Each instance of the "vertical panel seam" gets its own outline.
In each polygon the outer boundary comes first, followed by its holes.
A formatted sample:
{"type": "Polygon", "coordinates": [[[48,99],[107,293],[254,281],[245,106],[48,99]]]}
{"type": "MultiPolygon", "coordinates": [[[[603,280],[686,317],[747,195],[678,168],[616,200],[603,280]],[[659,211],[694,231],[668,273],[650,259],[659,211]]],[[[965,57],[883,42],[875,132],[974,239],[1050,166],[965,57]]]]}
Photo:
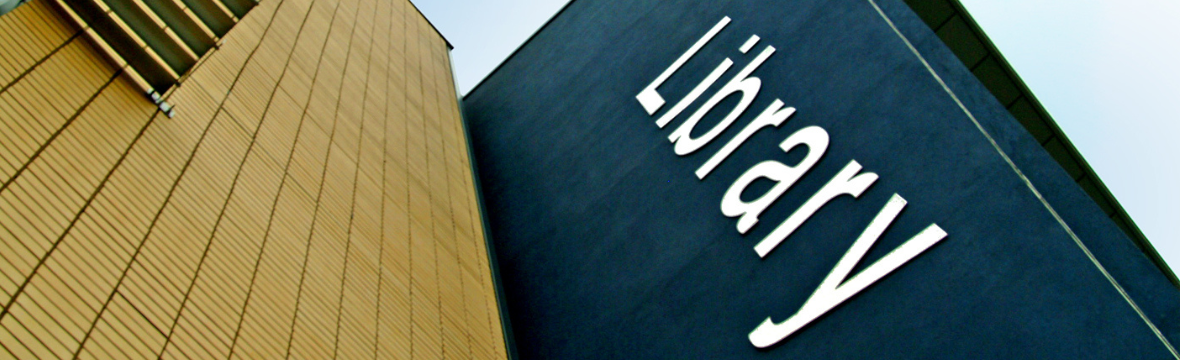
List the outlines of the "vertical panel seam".
{"type": "MultiPolygon", "coordinates": [[[[285,164],[280,182],[268,217],[267,226],[263,234],[263,238],[250,280],[234,334],[231,340],[227,358],[232,358],[237,345],[243,323],[252,298],[255,282],[268,242],[275,215],[282,192],[286,185],[290,165],[301,133],[303,123],[306,116],[301,116],[299,122],[296,126],[296,132],[288,158],[285,164]]],[[[281,89],[282,81],[285,77],[300,37],[315,4],[316,0],[311,0],[300,26],[292,43],[285,66],[276,83],[276,89],[271,95],[272,100],[281,89]]],[[[308,101],[304,101],[303,111],[305,115],[308,101]]],[[[263,114],[264,118],[269,111],[269,102],[267,109],[263,114]]],[[[311,94],[309,90],[309,99],[311,94]]]]}
{"type": "MultiPolygon", "coordinates": [[[[123,73],[124,69],[119,69],[114,71],[110,78],[99,88],[95,91],[87,101],[74,112],[49,138],[45,139],[34,153],[30,155],[27,161],[10,176],[0,187],[0,193],[4,192],[10,185],[16,181],[31,164],[35,162],[44,151],[65,131],[74,121],[118,76],[123,73]]],[[[16,104],[26,111],[28,111],[23,103],[16,104]]],[[[1,93],[7,90],[7,86],[1,93]]],[[[65,43],[62,47],[69,44],[65,43]]]]}
{"type": "Polygon", "coordinates": [[[41,65],[56,54],[62,49],[71,43],[81,35],[86,29],[77,30],[77,31],[43,57],[26,69],[16,77],[15,77],[7,84],[0,88],[0,94],[4,93],[15,84],[20,82],[25,77],[37,69],[41,65]]]}
{"type": "MultiPolygon", "coordinates": [[[[450,169],[448,165],[447,150],[447,139],[443,137],[442,142],[444,176],[448,192],[447,206],[450,210],[450,219],[452,234],[451,241],[454,245],[455,259],[458,268],[459,296],[463,313],[463,334],[467,344],[467,358],[473,358],[470,330],[470,325],[466,323],[469,315],[467,308],[466,295],[464,290],[463,269],[463,262],[459,247],[458,231],[455,219],[456,210],[453,201],[455,194],[450,192],[450,169]]],[[[434,72],[431,76],[435,83],[436,108],[440,129],[440,136],[444,136],[445,129],[442,129],[442,124],[447,123],[451,125],[452,137],[455,129],[453,122],[444,120],[444,99],[446,99],[445,82],[440,81],[444,73],[449,76],[446,72],[440,71],[439,66],[447,65],[435,58],[434,72]]],[[[449,119],[453,121],[458,119],[449,119]]]]}
{"type": "MultiPolygon", "coordinates": [[[[9,314],[11,306],[13,306],[18,298],[24,293],[24,290],[45,262],[54,252],[80,218],[93,200],[103,188],[110,176],[118,167],[126,156],[130,149],[141,136],[143,132],[152,121],[149,119],[139,133],[128,146],[127,150],[123,151],[120,157],[107,173],[81,207],[59,237],[53,243],[26,277],[20,286],[14,291],[9,300],[0,311],[0,320],[9,314]]],[[[70,123],[79,116],[109,85],[115,81],[122,72],[120,69],[103,85],[69,121],[70,123]]]]}
{"type": "MultiPolygon", "coordinates": [[[[305,248],[299,283],[288,335],[288,341],[285,353],[285,357],[289,358],[294,336],[294,331],[298,318],[299,308],[302,292],[302,287],[306,273],[306,267],[308,260],[308,252],[310,249],[310,242],[315,230],[315,217],[318,212],[319,206],[319,195],[317,194],[316,202],[313,211],[312,222],[308,231],[308,239],[305,248]]],[[[335,23],[336,17],[342,0],[337,0],[333,10],[333,15],[327,27],[328,31],[321,46],[320,55],[317,60],[315,72],[309,85],[307,100],[300,122],[300,133],[305,120],[308,115],[307,108],[310,107],[310,101],[315,90],[315,85],[318,79],[323,58],[324,50],[330,38],[332,25],[335,23]]],[[[326,162],[325,169],[321,174],[321,189],[323,173],[326,173],[326,162]]],[[[294,147],[299,145],[297,141],[293,146],[292,155],[294,151],[294,147]]],[[[329,141],[329,149],[331,145],[329,141]]]]}
{"type": "Polygon", "coordinates": [[[386,67],[386,76],[385,80],[386,86],[383,116],[382,121],[382,164],[381,187],[381,223],[380,227],[381,235],[378,248],[376,310],[376,328],[374,334],[374,343],[373,354],[375,359],[380,358],[380,339],[382,318],[381,314],[382,302],[381,298],[384,269],[384,255],[385,247],[386,205],[387,186],[388,138],[389,119],[388,104],[390,100],[389,91],[389,86],[392,58],[389,52],[394,21],[392,0],[390,2],[389,26],[387,30],[387,43],[385,47],[386,67]]]}
{"type": "MultiPolygon", "coordinates": [[[[153,218],[131,257],[128,261],[121,274],[104,303],[97,313],[90,327],[80,341],[77,348],[74,352],[73,358],[77,359],[88,341],[97,324],[101,319],[110,303],[116,294],[122,296],[120,289],[126,277],[130,270],[138,260],[138,256],[147,240],[153,232],[158,221],[164,210],[170,202],[173,195],[185,173],[186,173],[195,155],[213,123],[212,118],[209,123],[202,132],[180,172],[177,176],[160,206],[153,218]]],[[[161,335],[165,335],[166,333],[157,328],[161,335]]],[[[156,326],[153,322],[151,325],[156,326]]]]}
{"type": "Polygon", "coordinates": [[[407,173],[407,183],[405,196],[407,233],[406,237],[408,258],[407,284],[410,307],[410,337],[409,341],[410,347],[409,352],[412,360],[414,356],[415,340],[414,331],[414,315],[415,311],[414,300],[414,277],[413,264],[414,260],[413,241],[414,237],[413,228],[412,204],[410,195],[409,178],[410,161],[409,156],[409,122],[407,108],[409,104],[409,77],[407,73],[408,63],[405,55],[409,48],[409,42],[408,33],[409,29],[408,12],[403,9],[402,16],[403,33],[402,42],[402,68],[403,82],[402,87],[403,107],[401,116],[404,128],[405,140],[404,145],[405,149],[404,156],[405,161],[403,167],[407,173]]]}
{"type": "Polygon", "coordinates": [[[422,42],[421,26],[415,33],[418,61],[418,69],[416,73],[419,78],[419,86],[417,90],[421,95],[422,102],[421,121],[423,125],[423,136],[425,148],[424,158],[426,183],[428,190],[428,204],[430,215],[430,234],[434,248],[434,272],[435,290],[438,318],[438,328],[440,339],[439,349],[445,359],[446,349],[443,328],[442,286],[438,283],[442,281],[439,275],[439,240],[435,230],[434,195],[432,180],[430,169],[430,142],[429,137],[430,125],[426,121],[425,110],[426,94],[423,88],[425,84],[423,77],[425,60],[422,42]]]}
{"type": "MultiPolygon", "coordinates": [[[[339,118],[338,114],[334,114],[332,127],[324,157],[324,163],[316,198],[316,204],[305,252],[305,257],[301,273],[299,290],[296,299],[295,315],[292,319],[291,330],[289,337],[286,358],[291,358],[291,350],[294,340],[295,328],[298,323],[299,306],[303,295],[303,286],[307,271],[307,267],[312,240],[315,236],[315,226],[317,226],[324,185],[327,181],[327,173],[334,142],[339,118]]],[[[340,2],[338,2],[324,42],[325,48],[332,34],[331,27],[335,22],[340,2]]],[[[347,46],[351,46],[352,34],[355,30],[356,24],[355,20],[360,8],[357,4],[357,11],[354,15],[347,46]]],[[[341,84],[339,88],[343,88],[345,73],[347,69],[348,56],[346,54],[345,66],[341,70],[341,84]]],[[[338,90],[336,109],[338,110],[341,99],[338,90]]],[[[323,57],[323,50],[321,50],[321,64],[323,57]]],[[[317,64],[317,77],[319,73],[319,68],[317,64]]]]}
{"type": "MultiPolygon", "coordinates": [[[[354,221],[356,210],[356,198],[358,179],[360,175],[360,158],[365,140],[364,129],[364,109],[368,102],[364,100],[368,90],[369,70],[369,64],[371,60],[373,39],[372,30],[375,25],[375,18],[370,29],[369,33],[370,38],[369,57],[366,61],[365,65],[366,84],[361,96],[362,106],[361,116],[358,120],[360,125],[358,130],[356,159],[355,159],[353,185],[348,226],[345,237],[346,242],[337,313],[333,359],[338,358],[340,337],[340,330],[344,312],[344,296],[346,285],[348,281],[348,272],[354,221]]],[[[346,59],[344,71],[347,74],[349,64],[351,64],[352,46],[351,46],[359,19],[354,19],[354,24],[349,44],[349,49],[346,59]]],[[[338,96],[336,116],[340,116],[340,106],[343,96],[338,96]]],[[[343,93],[345,81],[341,80],[340,93],[343,93]]],[[[360,13],[360,6],[358,1],[358,16],[360,13]]]]}
{"type": "MultiPolygon", "coordinates": [[[[227,208],[230,202],[234,197],[244,167],[253,152],[258,133],[266,119],[260,118],[232,181],[224,202],[221,207],[196,268],[193,273],[193,278],[186,290],[185,294],[168,330],[163,346],[158,353],[163,356],[171,343],[177,327],[186,309],[193,290],[200,279],[203,268],[213,243],[216,239],[227,208]]],[[[235,79],[235,85],[251,62],[264,40],[275,20],[275,16],[286,0],[279,0],[266,27],[255,46],[251,51],[235,79]]],[[[236,124],[241,124],[232,114],[225,112],[236,124]]],[[[232,89],[227,93],[225,102],[233,94],[232,89]]],[[[211,124],[217,121],[216,116],[211,120],[211,124]]],[[[269,108],[270,100],[265,107],[269,108]]],[[[276,82],[275,86],[277,91],[278,83],[276,82]]]]}

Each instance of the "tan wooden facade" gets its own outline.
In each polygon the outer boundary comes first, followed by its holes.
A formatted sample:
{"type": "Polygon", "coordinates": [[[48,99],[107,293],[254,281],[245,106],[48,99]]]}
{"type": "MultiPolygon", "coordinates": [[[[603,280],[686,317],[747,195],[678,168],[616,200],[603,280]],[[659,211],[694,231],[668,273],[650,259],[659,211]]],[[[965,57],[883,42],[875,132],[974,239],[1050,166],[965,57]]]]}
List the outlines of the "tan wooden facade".
{"type": "Polygon", "coordinates": [[[407,0],[262,0],[164,97],[176,114],[167,118],[127,74],[127,67],[111,60],[53,0],[33,0],[0,17],[0,239],[0,358],[238,358],[367,359],[506,358],[500,320],[446,42],[407,0]]]}

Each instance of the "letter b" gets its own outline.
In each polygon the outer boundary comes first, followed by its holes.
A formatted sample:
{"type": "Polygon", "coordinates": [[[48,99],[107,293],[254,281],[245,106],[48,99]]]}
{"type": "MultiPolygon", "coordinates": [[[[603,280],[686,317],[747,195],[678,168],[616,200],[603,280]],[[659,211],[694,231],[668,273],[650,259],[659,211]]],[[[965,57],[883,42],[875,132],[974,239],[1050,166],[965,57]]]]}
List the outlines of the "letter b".
{"type": "Polygon", "coordinates": [[[732,80],[727,83],[669,136],[669,140],[675,144],[674,149],[677,155],[683,156],[696,151],[714,139],[730,125],[750,106],[760,89],[761,79],[749,76],[776,51],[773,46],[768,46],[749,64],[740,71],[732,80]],[[741,98],[738,105],[718,124],[706,133],[695,139],[690,134],[699,121],[725,98],[737,92],[741,92],[741,98]]]}

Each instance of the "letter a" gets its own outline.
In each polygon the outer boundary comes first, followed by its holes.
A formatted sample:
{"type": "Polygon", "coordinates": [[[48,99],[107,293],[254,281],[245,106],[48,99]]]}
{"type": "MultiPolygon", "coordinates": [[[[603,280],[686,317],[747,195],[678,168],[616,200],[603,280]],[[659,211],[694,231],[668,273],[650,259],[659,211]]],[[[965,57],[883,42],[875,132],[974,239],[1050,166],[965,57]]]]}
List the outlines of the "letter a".
{"type": "Polygon", "coordinates": [[[861,165],[853,159],[834,177],[762,240],[754,248],[760,257],[765,258],[769,252],[775,248],[823,206],[836,197],[843,195],[849,195],[855,198],[859,197],[862,193],[876,181],[878,177],[876,173],[860,173],[861,165]]]}
{"type": "Polygon", "coordinates": [[[750,168],[733,183],[723,196],[721,203],[721,210],[724,215],[730,217],[740,217],[737,226],[738,232],[745,235],[758,221],[758,216],[770,206],[817,163],[828,147],[829,141],[827,132],[818,126],[810,126],[793,133],[779,145],[785,153],[798,146],[805,145],[808,151],[805,157],[797,165],[789,166],[773,160],[764,161],[750,168]],[[749,185],[759,178],[764,178],[777,182],[768,192],[752,202],[741,201],[741,195],[749,185]]]}

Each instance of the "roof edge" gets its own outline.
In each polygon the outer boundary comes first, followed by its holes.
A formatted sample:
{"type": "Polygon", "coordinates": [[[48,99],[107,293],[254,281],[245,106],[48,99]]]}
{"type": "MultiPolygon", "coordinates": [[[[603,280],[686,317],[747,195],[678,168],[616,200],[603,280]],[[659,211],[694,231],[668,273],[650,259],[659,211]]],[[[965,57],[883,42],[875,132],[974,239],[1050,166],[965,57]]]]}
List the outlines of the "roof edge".
{"type": "Polygon", "coordinates": [[[1121,204],[1101,179],[1097,172],[1092,168],[1065,133],[1006,59],[994,43],[970,14],[960,0],[946,0],[954,9],[955,13],[961,16],[968,27],[977,37],[988,51],[992,53],[1002,69],[1009,77],[1012,82],[1032,106],[1037,113],[1042,116],[1054,137],[1058,138],[1070,156],[1075,160],[1081,168],[1084,176],[1091,178],[1100,195],[1108,202],[1114,210],[1114,215],[1125,222],[1126,228],[1121,229],[1130,239],[1176,288],[1180,288],[1180,280],[1160,255],[1121,204]]]}
{"type": "Polygon", "coordinates": [[[449,51],[454,49],[453,44],[446,38],[438,28],[416,5],[413,0],[406,0],[427,22],[436,33],[443,39],[447,46],[449,51]]]}
{"type": "Polygon", "coordinates": [[[486,75],[473,87],[465,94],[463,94],[462,99],[473,93],[477,90],[490,78],[500,70],[506,64],[518,54],[521,50],[535,39],[539,33],[551,25],[555,19],[565,12],[576,0],[569,0],[565,5],[552,16],[531,35],[515,49],[490,72],[486,75]]]}

